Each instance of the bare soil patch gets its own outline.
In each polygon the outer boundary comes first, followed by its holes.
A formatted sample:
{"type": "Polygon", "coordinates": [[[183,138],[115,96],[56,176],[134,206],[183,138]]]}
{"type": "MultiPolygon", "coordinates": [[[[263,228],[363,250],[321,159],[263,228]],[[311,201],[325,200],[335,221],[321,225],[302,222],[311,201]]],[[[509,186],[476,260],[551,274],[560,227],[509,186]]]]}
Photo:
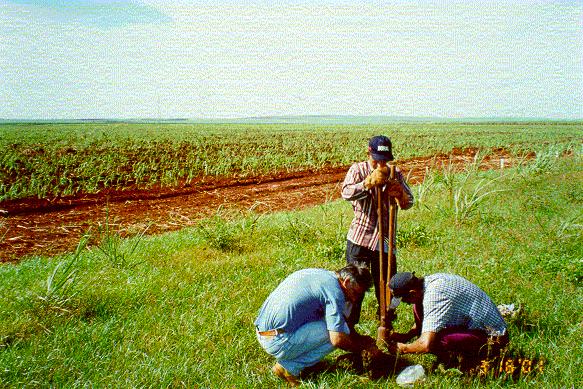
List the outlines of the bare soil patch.
{"type": "MultiPolygon", "coordinates": [[[[0,203],[0,262],[12,262],[31,255],[54,255],[74,250],[81,236],[91,228],[95,229],[107,221],[110,228],[122,234],[137,233],[149,225],[148,234],[157,234],[195,225],[202,219],[216,214],[218,209],[235,214],[252,209],[256,212],[270,212],[299,209],[325,203],[340,198],[340,187],[349,166],[276,174],[245,179],[223,178],[207,178],[196,180],[179,188],[162,188],[147,190],[110,191],[97,194],[51,199],[24,199],[0,203]]],[[[396,161],[411,185],[421,182],[428,169],[450,164],[457,170],[461,170],[474,161],[477,149],[469,148],[463,150],[455,149],[451,153],[396,161]]],[[[504,149],[496,149],[480,161],[480,169],[500,169],[502,162],[506,168],[516,163],[516,159],[504,149]]]]}

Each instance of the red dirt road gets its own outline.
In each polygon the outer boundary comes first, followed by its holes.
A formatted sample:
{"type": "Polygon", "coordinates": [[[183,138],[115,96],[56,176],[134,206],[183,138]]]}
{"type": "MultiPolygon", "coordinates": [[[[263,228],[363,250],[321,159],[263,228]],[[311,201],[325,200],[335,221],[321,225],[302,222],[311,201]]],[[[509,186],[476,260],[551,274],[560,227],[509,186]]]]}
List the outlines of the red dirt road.
{"type": "MultiPolygon", "coordinates": [[[[207,178],[192,182],[183,188],[113,192],[47,200],[29,199],[10,201],[0,203],[0,262],[13,262],[30,255],[54,255],[74,250],[81,236],[91,228],[96,232],[97,226],[105,224],[109,213],[108,227],[123,234],[141,232],[149,225],[148,234],[156,234],[194,225],[201,219],[216,214],[218,210],[269,212],[298,209],[323,203],[340,198],[340,186],[348,169],[347,166],[313,171],[306,171],[251,178],[243,180],[207,178]]],[[[412,186],[422,181],[427,169],[451,163],[457,171],[474,161],[475,149],[454,150],[450,155],[439,155],[396,161],[412,186]]],[[[503,158],[505,168],[515,163],[515,159],[504,150],[497,149],[480,161],[480,169],[499,169],[503,158]]]]}

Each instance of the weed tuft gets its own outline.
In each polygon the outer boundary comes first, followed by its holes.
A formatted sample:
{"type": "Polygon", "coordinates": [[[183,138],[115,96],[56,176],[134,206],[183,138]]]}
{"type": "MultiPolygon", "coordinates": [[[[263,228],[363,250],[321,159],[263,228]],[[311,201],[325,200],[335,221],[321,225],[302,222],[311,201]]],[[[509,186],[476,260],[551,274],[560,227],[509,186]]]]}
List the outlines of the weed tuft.
{"type": "Polygon", "coordinates": [[[583,238],[583,225],[579,222],[583,217],[583,215],[578,215],[570,219],[562,221],[558,227],[555,231],[556,236],[558,240],[581,239],[583,238]]]}
{"type": "Polygon", "coordinates": [[[414,205],[418,207],[422,205],[426,207],[425,201],[427,197],[435,190],[436,184],[436,174],[430,171],[428,167],[426,167],[425,174],[422,182],[414,187],[415,193],[415,201],[414,205]]]}
{"type": "Polygon", "coordinates": [[[98,226],[98,239],[99,243],[96,247],[99,253],[108,260],[112,266],[119,268],[131,269],[143,263],[143,261],[134,261],[133,256],[150,226],[145,227],[142,231],[137,233],[130,239],[124,239],[118,232],[114,232],[111,226],[109,218],[109,210],[107,210],[105,224],[98,226]]]}
{"type": "Polygon", "coordinates": [[[429,231],[425,225],[416,224],[412,226],[403,226],[397,233],[396,241],[397,247],[424,247],[429,245],[435,241],[435,235],[429,231]]]}
{"type": "Polygon", "coordinates": [[[330,261],[340,261],[345,255],[346,246],[345,242],[342,240],[334,243],[332,242],[326,242],[318,243],[316,250],[316,255],[330,261]]]}
{"type": "Polygon", "coordinates": [[[224,216],[223,209],[219,207],[214,217],[199,224],[199,230],[207,244],[213,248],[223,252],[240,252],[244,251],[245,245],[242,243],[251,239],[256,229],[258,222],[262,215],[249,213],[247,217],[231,220],[224,216]]]}
{"type": "Polygon", "coordinates": [[[525,175],[539,175],[551,169],[556,163],[560,156],[572,149],[572,144],[562,145],[553,144],[535,153],[535,158],[530,163],[525,165],[521,172],[525,175]]]}
{"type": "Polygon", "coordinates": [[[40,305],[35,306],[42,312],[53,312],[58,314],[70,313],[71,302],[77,293],[76,289],[77,285],[77,274],[79,267],[79,258],[87,243],[89,236],[85,234],[81,239],[74,253],[66,260],[58,263],[46,279],[46,289],[44,293],[37,296],[40,305]]]}
{"type": "Polygon", "coordinates": [[[470,192],[466,188],[466,183],[471,174],[466,174],[453,194],[453,206],[455,223],[459,225],[471,216],[476,213],[480,205],[486,197],[498,192],[507,191],[504,189],[494,189],[488,190],[487,188],[499,180],[502,176],[487,181],[484,179],[478,181],[470,192]]]}

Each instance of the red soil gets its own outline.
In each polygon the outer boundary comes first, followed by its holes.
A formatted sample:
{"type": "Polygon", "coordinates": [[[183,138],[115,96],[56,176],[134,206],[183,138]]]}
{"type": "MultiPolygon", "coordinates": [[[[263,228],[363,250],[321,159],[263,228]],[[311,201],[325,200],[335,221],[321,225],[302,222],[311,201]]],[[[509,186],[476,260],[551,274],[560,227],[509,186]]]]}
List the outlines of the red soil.
{"type": "MultiPolygon", "coordinates": [[[[91,228],[95,231],[107,222],[110,228],[123,234],[134,234],[142,231],[149,225],[148,234],[157,234],[194,225],[203,218],[215,215],[220,208],[222,215],[252,210],[259,213],[299,209],[338,199],[340,195],[340,186],[349,167],[345,166],[314,171],[304,171],[243,179],[223,178],[203,178],[178,188],[166,188],[147,190],[110,191],[97,194],[51,199],[28,199],[0,202],[0,262],[14,262],[28,255],[52,255],[72,251],[83,234],[91,228]]],[[[449,155],[439,155],[396,161],[411,185],[421,182],[427,170],[450,163],[458,171],[474,161],[476,149],[456,150],[449,155]]],[[[516,160],[504,149],[496,149],[480,162],[480,169],[499,169],[503,158],[505,167],[511,166],[516,160]]]]}

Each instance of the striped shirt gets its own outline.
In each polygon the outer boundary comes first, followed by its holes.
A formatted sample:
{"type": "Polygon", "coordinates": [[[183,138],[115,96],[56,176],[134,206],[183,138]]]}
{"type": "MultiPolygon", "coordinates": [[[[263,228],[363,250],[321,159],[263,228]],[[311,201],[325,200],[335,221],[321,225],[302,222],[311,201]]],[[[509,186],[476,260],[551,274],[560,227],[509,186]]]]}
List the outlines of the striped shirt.
{"type": "MultiPolygon", "coordinates": [[[[377,203],[376,188],[368,190],[364,188],[364,179],[373,172],[371,164],[367,161],[352,164],[349,170],[342,185],[342,197],[346,200],[351,201],[354,212],[354,216],[348,232],[347,239],[357,245],[365,247],[371,250],[378,250],[378,240],[377,203]]],[[[400,209],[409,209],[413,204],[413,196],[409,187],[405,181],[401,172],[397,168],[396,173],[396,178],[402,186],[404,193],[403,198],[397,198],[400,209]]],[[[388,227],[388,210],[383,213],[383,225],[388,227]]]]}
{"type": "Polygon", "coordinates": [[[501,336],[505,334],[507,326],[496,306],[486,293],[477,286],[460,276],[450,274],[439,273],[424,277],[423,315],[422,332],[437,332],[448,327],[459,327],[484,330],[490,336],[501,336]]]}

